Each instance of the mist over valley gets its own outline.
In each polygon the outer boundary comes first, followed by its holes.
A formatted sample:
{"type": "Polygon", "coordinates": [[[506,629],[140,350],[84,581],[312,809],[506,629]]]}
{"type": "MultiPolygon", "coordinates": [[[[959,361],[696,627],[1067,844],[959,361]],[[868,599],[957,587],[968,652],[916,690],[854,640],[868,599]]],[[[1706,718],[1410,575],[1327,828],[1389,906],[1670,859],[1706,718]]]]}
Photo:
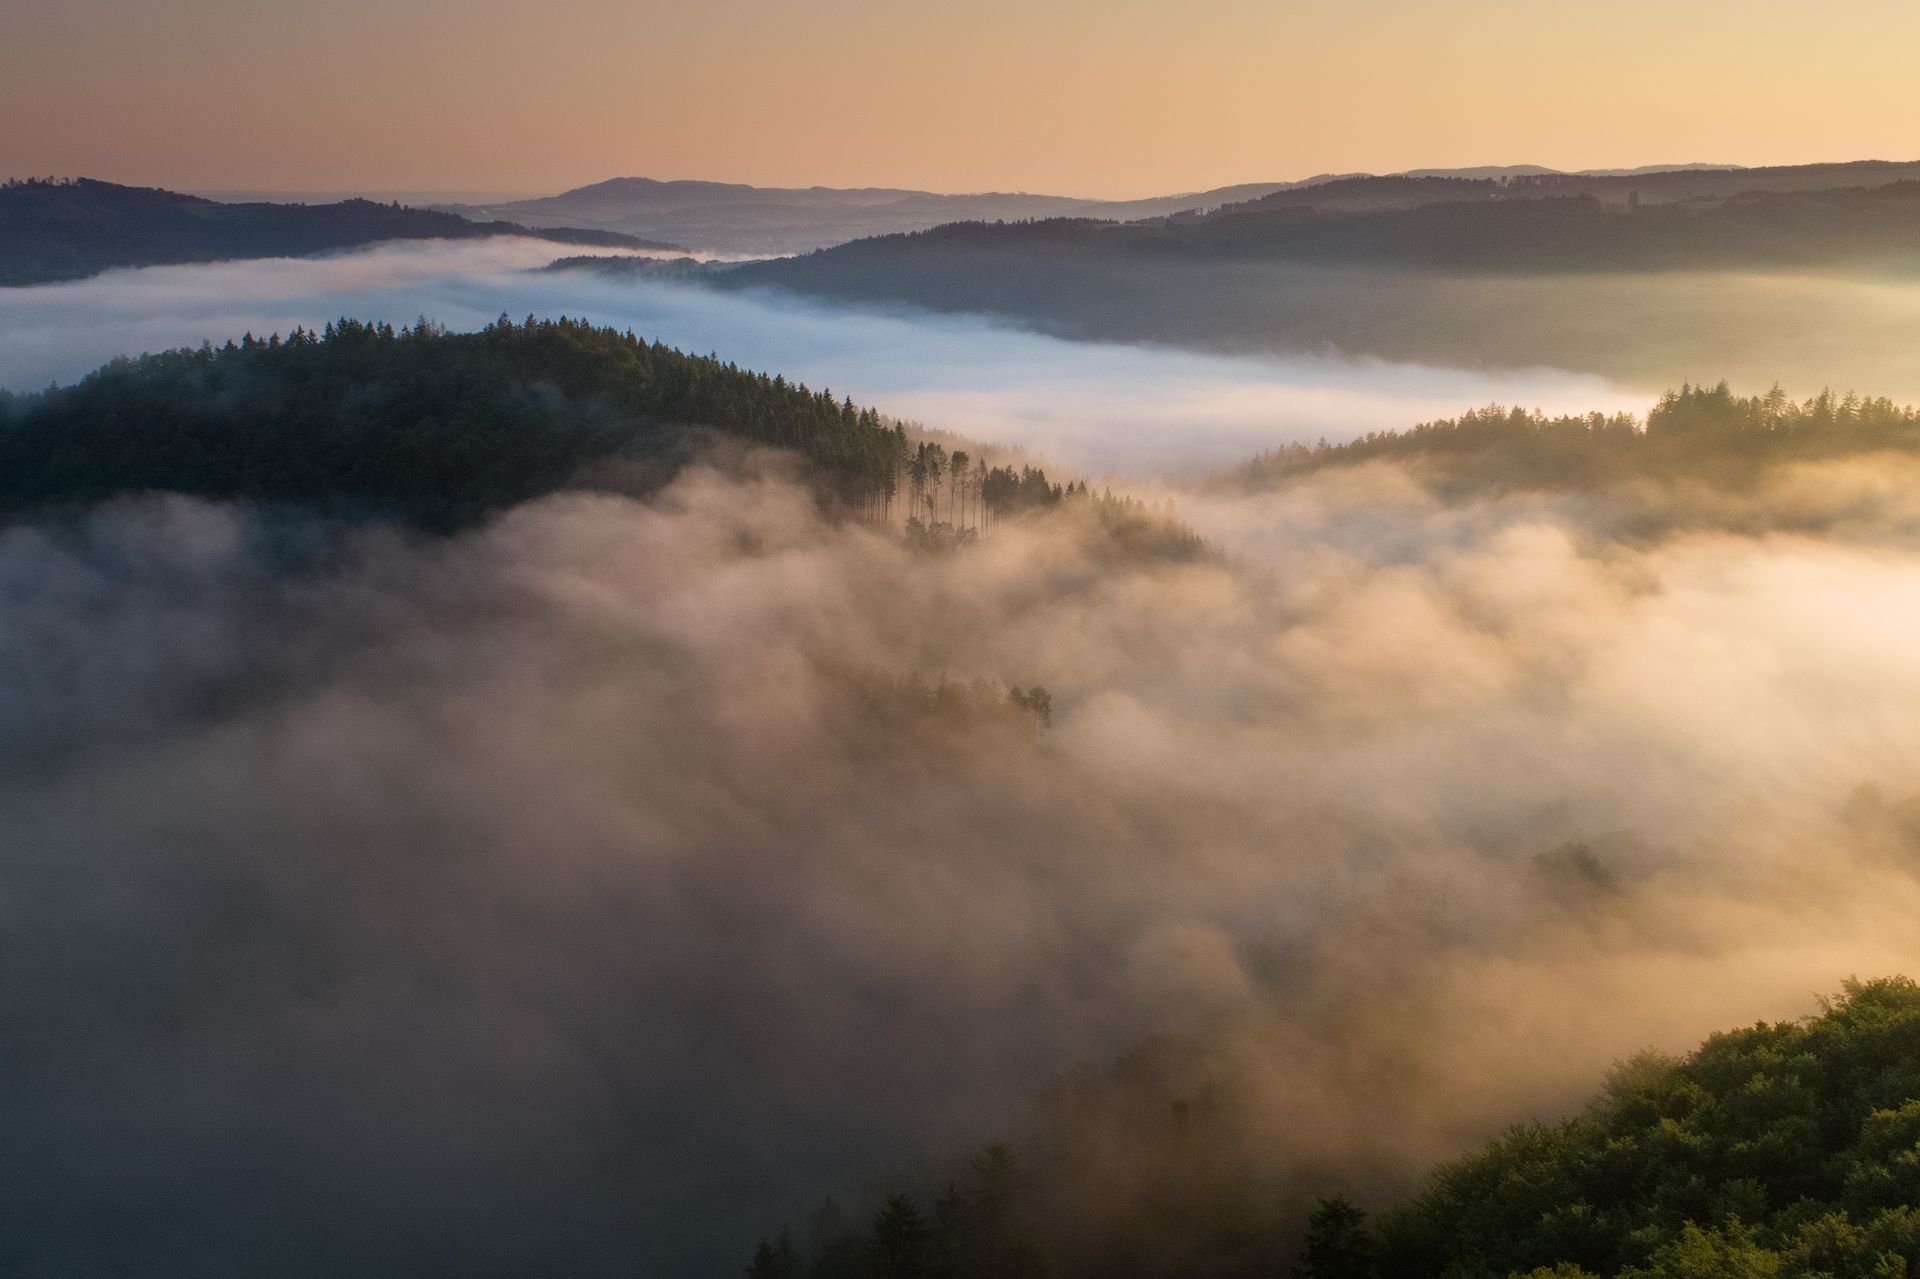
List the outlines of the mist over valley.
{"type": "Polygon", "coordinates": [[[0,56],[0,1016],[0,1271],[25,1276],[827,1279],[1901,1279],[1920,1258],[1920,162],[1903,159],[1901,78],[1920,20],[1900,8],[1511,10],[1491,6],[995,7],[477,5],[455,25],[411,0],[325,11],[27,4],[0,56]]]}

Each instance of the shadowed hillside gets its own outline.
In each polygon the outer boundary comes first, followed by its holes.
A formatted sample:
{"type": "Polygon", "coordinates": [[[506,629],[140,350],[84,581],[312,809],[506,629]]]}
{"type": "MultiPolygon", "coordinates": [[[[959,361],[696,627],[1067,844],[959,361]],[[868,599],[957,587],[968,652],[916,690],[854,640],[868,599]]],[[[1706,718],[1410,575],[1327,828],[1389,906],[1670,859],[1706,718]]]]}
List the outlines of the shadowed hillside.
{"type": "Polygon", "coordinates": [[[568,244],[629,248],[672,248],[612,232],[553,228],[534,230],[508,223],[475,223],[452,214],[359,200],[320,205],[257,203],[229,204],[158,189],[128,187],[89,179],[66,182],[42,181],[12,182],[0,188],[0,287],[83,278],[110,268],[315,254],[397,239],[466,239],[504,235],[526,235],[568,244]]]}
{"type": "Polygon", "coordinates": [[[0,508],[75,507],[123,494],[161,490],[217,499],[308,505],[345,514],[374,514],[447,528],[585,479],[590,467],[619,467],[627,483],[672,468],[698,449],[697,429],[762,445],[790,448],[815,464],[824,493],[853,501],[874,487],[898,450],[897,436],[872,413],[783,381],[574,321],[514,323],[504,318],[477,334],[448,334],[423,325],[406,330],[342,319],[325,330],[116,361],[70,387],[0,402],[0,508]]]}
{"type": "Polygon", "coordinates": [[[0,391],[0,513],[80,509],[117,496],[162,491],[218,500],[305,507],[335,516],[395,519],[438,531],[456,529],[524,501],[571,487],[650,491],[721,442],[783,450],[799,458],[810,487],[826,510],[891,526],[899,514],[910,544],[945,552],[985,535],[1003,519],[1058,510],[1085,519],[1105,551],[1184,560],[1202,552],[1200,538],[1176,520],[1128,497],[1092,493],[1084,481],[1054,482],[1040,468],[991,465],[984,454],[908,438],[905,426],[823,391],[574,320],[514,322],[505,316],[479,333],[452,334],[422,322],[409,329],[342,319],[323,330],[114,361],[72,386],[17,398],[0,391]]]}
{"type": "Polygon", "coordinates": [[[922,234],[861,241],[806,256],[710,273],[715,287],[768,287],[831,301],[1003,316],[1064,338],[1156,342],[1230,352],[1322,352],[1467,368],[1540,366],[1600,374],[1651,391],[1690,379],[1726,377],[1763,386],[1777,378],[1804,395],[1831,379],[1920,396],[1911,285],[1920,271],[1920,181],[1878,187],[1625,206],[1590,197],[1514,200],[1443,200],[1414,207],[1356,212],[1278,206],[1193,221],[1119,225],[1083,220],[945,226],[922,234]]]}

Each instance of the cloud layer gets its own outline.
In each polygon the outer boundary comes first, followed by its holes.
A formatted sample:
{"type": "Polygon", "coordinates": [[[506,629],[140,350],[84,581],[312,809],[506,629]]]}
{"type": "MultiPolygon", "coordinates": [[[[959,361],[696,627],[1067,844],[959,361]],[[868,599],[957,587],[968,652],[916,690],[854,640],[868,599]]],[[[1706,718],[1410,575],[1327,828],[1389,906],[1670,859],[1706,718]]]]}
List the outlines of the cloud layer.
{"type": "Polygon", "coordinates": [[[1396,1177],[1508,1120],[1572,1105],[1610,1060],[1647,1044],[1677,1048],[1717,1025],[1802,1011],[1843,975],[1913,967],[1914,853],[1898,802],[1918,786],[1920,565],[1897,493],[1851,508],[1850,537],[1686,533],[1623,545],[1577,507],[1536,500],[1443,508],[1391,471],[1328,475],[1281,498],[1194,499],[1193,514],[1235,550],[1203,564],[1115,564],[1071,521],[1011,526],[964,554],[927,559],[868,529],[825,524],[773,464],[690,472],[654,501],[562,496],[450,542],[294,527],[236,510],[165,500],[0,535],[0,792],[8,817],[0,890],[12,978],[0,996],[10,1036],[0,1254],[19,1270],[337,1273],[732,1273],[743,1242],[818,1191],[1002,1131],[1050,1074],[1163,1031],[1207,1036],[1252,1115],[1243,1139],[1275,1178],[1396,1177]],[[1042,683],[1055,695],[1052,731],[925,714],[886,691],[891,676],[1042,683]],[[1604,874],[1552,854],[1579,841],[1604,874]]]}

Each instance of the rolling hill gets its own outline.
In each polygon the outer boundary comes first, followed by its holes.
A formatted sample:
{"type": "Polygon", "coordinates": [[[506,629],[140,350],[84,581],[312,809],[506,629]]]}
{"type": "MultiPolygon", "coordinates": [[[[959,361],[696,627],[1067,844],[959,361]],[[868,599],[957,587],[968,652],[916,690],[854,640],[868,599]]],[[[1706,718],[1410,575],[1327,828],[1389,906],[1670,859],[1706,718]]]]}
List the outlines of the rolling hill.
{"type": "Polygon", "coordinates": [[[1248,183],[1141,199],[1119,200],[1008,192],[946,194],[903,188],[768,188],[736,183],[620,177],[541,198],[433,206],[471,218],[508,220],[526,225],[593,227],[670,241],[706,251],[755,256],[803,253],[863,238],[921,231],[952,222],[1076,218],[1121,222],[1168,218],[1196,221],[1221,214],[1280,207],[1354,211],[1408,207],[1440,200],[1590,196],[1621,204],[1634,192],[1646,204],[1768,190],[1799,191],[1884,184],[1920,177],[1920,163],[1865,162],[1769,168],[1681,165],[1568,173],[1534,165],[1415,170],[1399,175],[1323,174],[1298,180],[1248,183]]]}
{"type": "Polygon", "coordinates": [[[597,227],[681,243],[705,251],[766,256],[804,252],[870,236],[924,230],[950,222],[1072,217],[1131,220],[1258,198],[1292,183],[1244,184],[1196,194],[1120,202],[1024,193],[943,194],[900,188],[762,188],[743,184],[622,177],[548,197],[488,205],[438,206],[466,217],[505,219],[531,226],[571,225],[597,227]]]}
{"type": "Polygon", "coordinates": [[[504,235],[533,236],[561,243],[609,248],[674,248],[614,232],[550,227],[532,229],[504,222],[477,223],[449,213],[355,199],[331,204],[224,203],[160,189],[131,187],[85,178],[66,182],[38,181],[12,182],[0,188],[0,287],[85,278],[111,268],[315,254],[397,239],[466,239],[504,235]]]}

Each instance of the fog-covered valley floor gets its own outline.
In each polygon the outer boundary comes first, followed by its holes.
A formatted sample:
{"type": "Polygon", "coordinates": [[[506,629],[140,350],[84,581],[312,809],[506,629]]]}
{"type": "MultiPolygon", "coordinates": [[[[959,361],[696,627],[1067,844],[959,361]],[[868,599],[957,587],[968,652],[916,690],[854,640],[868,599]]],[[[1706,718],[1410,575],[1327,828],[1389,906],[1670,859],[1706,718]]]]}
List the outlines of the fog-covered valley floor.
{"type": "Polygon", "coordinates": [[[360,533],[301,574],[275,568],[290,532],[270,518],[177,498],[120,502],[78,523],[16,527],[0,538],[0,742],[9,843],[10,1024],[8,1257],[126,1265],[128,1247],[213,1274],[242,1254],[278,1273],[320,1273],[417,1253],[416,1273],[595,1272],[636,1254],[664,1273],[729,1273],[743,1237],[809,1211],[821,1186],[858,1198],[883,1173],[1008,1130],[1035,1088],[1076,1060],[1102,1061],[1150,1035],[1196,1036],[1247,1163],[1280,1205],[1326,1182],[1403,1189],[1426,1163],[1516,1119],[1570,1108],[1612,1061],[1644,1045],[1679,1049],[1721,1023],[1801,1012],[1844,975],[1913,967],[1920,684],[1920,560],[1903,498],[1861,505],[1857,476],[1803,476],[1847,496],[1849,537],[1676,534],[1633,546],[1596,535],[1580,502],[1437,504],[1392,470],[1342,474],[1303,488],[1233,553],[1192,563],[1115,562],[1071,514],[1008,527],[964,553],[927,559],[880,530],[823,521],[776,461],[690,471],[654,500],[558,496],[449,541],[360,533]],[[1052,727],[920,703],[898,680],[1047,687],[1052,727]]]}
{"type": "MultiPolygon", "coordinates": [[[[1387,1196],[1512,1121],[1569,1114],[1614,1062],[1644,1047],[1679,1051],[1721,1025],[1808,1012],[1847,975],[1915,970],[1920,899],[1920,470],[1892,454],[1783,465],[1736,489],[1648,475],[1628,487],[1442,494],[1413,467],[1382,462],[1310,472],[1269,487],[1140,480],[1210,539],[1203,555],[1124,554],[1082,503],[1063,502],[945,554],[825,509],[789,456],[727,448],[646,497],[562,492],[443,538],[254,505],[149,495],[21,518],[0,532],[0,907],[12,957],[0,1261],[23,1273],[406,1274],[737,1274],[748,1241],[836,1192],[856,1207],[953,1151],[1023,1129],[1034,1093],[1078,1064],[1177,1042],[1167,1085],[1225,1115],[1216,1158],[1287,1222],[1330,1185],[1387,1196]],[[1002,697],[1007,686],[1048,691],[1044,718],[1002,697]]],[[[975,321],[867,313],[580,276],[528,274],[552,249],[511,243],[136,272],[0,295],[0,382],[32,387],[122,353],[362,315],[480,327],[501,311],[580,314],[817,384],[935,427],[1033,449],[1067,474],[1201,471],[1290,440],[1400,426],[1495,399],[1558,410],[1643,409],[1646,396],[1564,373],[1493,374],[1072,343],[975,321]]],[[[1081,1116],[1102,1177],[1061,1215],[1094,1233],[1163,1172],[1096,1106],[1081,1116]]]]}

